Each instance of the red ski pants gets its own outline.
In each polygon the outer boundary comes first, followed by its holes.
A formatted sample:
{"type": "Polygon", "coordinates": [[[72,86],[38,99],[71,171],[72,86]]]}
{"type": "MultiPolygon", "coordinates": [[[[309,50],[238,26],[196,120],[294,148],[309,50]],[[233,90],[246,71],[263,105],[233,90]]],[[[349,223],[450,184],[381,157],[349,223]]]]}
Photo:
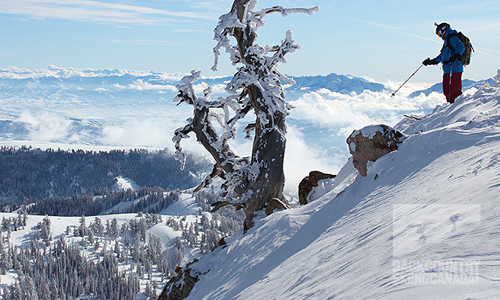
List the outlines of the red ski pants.
{"type": "Polygon", "coordinates": [[[443,92],[446,97],[448,103],[454,103],[456,98],[462,94],[462,72],[458,72],[460,73],[444,73],[443,76],[443,92]]]}

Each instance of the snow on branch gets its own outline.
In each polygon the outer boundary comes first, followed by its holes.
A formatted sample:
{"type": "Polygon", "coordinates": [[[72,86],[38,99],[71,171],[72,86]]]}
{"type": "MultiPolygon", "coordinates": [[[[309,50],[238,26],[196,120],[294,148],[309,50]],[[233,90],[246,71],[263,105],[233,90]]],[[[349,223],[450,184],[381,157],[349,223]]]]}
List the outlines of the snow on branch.
{"type": "Polygon", "coordinates": [[[286,8],[282,6],[274,6],[274,7],[263,9],[260,11],[255,13],[255,17],[259,17],[274,13],[281,13],[283,17],[285,17],[293,13],[305,13],[310,15],[314,13],[319,11],[319,6],[318,6],[311,8],[286,8]]]}
{"type": "Polygon", "coordinates": [[[213,50],[215,58],[214,64],[212,68],[213,71],[217,71],[220,55],[220,49],[225,48],[227,53],[231,54],[231,60],[235,65],[241,58],[234,52],[237,52],[237,48],[231,51],[232,46],[228,35],[232,35],[235,28],[244,28],[244,26],[239,20],[235,12],[222,15],[219,19],[219,23],[214,30],[214,39],[217,43],[213,50]]]}
{"type": "Polygon", "coordinates": [[[178,89],[178,95],[173,99],[174,103],[178,103],[177,105],[185,101],[191,101],[190,105],[191,104],[193,104],[196,99],[196,94],[194,90],[193,83],[199,79],[201,78],[201,71],[196,71],[192,70],[190,75],[183,77],[180,84],[175,87],[178,89]]]}
{"type": "Polygon", "coordinates": [[[275,6],[270,8],[266,8],[256,12],[253,11],[258,1],[253,0],[246,3],[245,10],[243,17],[239,18],[236,11],[231,11],[230,13],[222,15],[217,26],[214,30],[215,35],[214,39],[217,43],[213,50],[215,56],[214,63],[212,70],[217,72],[220,55],[220,49],[224,47],[229,55],[233,65],[243,62],[237,46],[232,46],[228,36],[234,35],[235,29],[238,28],[242,30],[246,28],[251,30],[253,35],[257,37],[256,33],[259,28],[265,25],[264,16],[274,13],[281,13],[283,17],[285,17],[293,13],[305,13],[310,15],[319,10],[319,6],[311,8],[286,8],[282,6],[275,6]]]}
{"type": "Polygon", "coordinates": [[[190,75],[183,77],[180,84],[177,86],[178,94],[173,100],[179,104],[186,103],[193,106],[194,110],[194,118],[188,118],[186,125],[175,130],[173,140],[176,151],[176,158],[182,162],[182,168],[184,168],[186,158],[181,145],[182,140],[189,138],[189,133],[195,133],[197,138],[209,152],[221,154],[217,160],[219,164],[232,163],[240,158],[236,153],[227,143],[230,140],[235,138],[237,133],[236,122],[244,117],[249,110],[244,108],[248,106],[248,100],[240,101],[242,96],[233,93],[227,97],[220,97],[216,100],[211,99],[212,91],[211,87],[205,89],[202,97],[195,94],[194,82],[201,78],[201,71],[192,71],[190,75]],[[214,127],[214,123],[218,125],[214,127]]]}

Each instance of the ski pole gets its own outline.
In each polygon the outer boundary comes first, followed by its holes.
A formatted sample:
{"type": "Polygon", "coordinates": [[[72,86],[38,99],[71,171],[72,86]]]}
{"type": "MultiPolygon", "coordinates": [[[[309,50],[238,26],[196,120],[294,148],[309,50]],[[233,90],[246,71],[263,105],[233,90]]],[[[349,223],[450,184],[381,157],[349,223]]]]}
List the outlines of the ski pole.
{"type": "Polygon", "coordinates": [[[422,69],[423,63],[418,69],[413,72],[407,80],[403,82],[399,88],[391,94],[391,97],[395,96],[396,93],[411,79],[420,69],[421,67],[422,69]]]}
{"type": "Polygon", "coordinates": [[[449,92],[447,101],[451,103],[452,99],[451,97],[452,95],[452,81],[453,67],[453,63],[451,63],[450,67],[450,71],[449,88],[449,92]]]}

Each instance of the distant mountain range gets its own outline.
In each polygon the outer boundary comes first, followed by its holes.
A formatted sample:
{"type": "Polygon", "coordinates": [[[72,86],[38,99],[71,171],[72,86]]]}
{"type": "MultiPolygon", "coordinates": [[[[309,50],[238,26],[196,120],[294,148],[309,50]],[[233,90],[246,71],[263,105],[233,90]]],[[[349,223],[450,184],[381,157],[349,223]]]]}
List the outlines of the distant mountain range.
{"type": "Polygon", "coordinates": [[[362,78],[349,75],[340,75],[334,73],[324,76],[314,76],[292,77],[297,83],[285,89],[288,94],[301,94],[307,92],[315,91],[321,89],[326,89],[332,92],[335,92],[343,94],[349,94],[353,93],[360,94],[365,90],[369,90],[375,92],[382,92],[389,89],[383,84],[379,83],[362,78]]]}
{"type": "MultiPolygon", "coordinates": [[[[59,142],[78,142],[86,144],[106,144],[102,137],[104,128],[118,124],[131,123],[147,120],[159,119],[173,121],[186,119],[191,113],[191,108],[186,105],[176,107],[172,100],[176,95],[176,88],[184,74],[171,74],[151,71],[103,70],[64,68],[50,66],[46,69],[34,70],[14,68],[0,69],[0,139],[15,140],[33,140],[38,133],[62,128],[67,130],[54,137],[49,134],[49,140],[59,142]]],[[[324,90],[341,94],[360,94],[366,90],[377,92],[389,91],[384,85],[367,79],[346,75],[332,74],[324,76],[291,77],[297,82],[293,85],[284,85],[287,101],[295,101],[308,93],[324,90]]],[[[214,86],[214,99],[223,95],[225,85],[232,77],[206,77],[196,83],[200,90],[207,86],[214,86]]],[[[294,121],[309,126],[302,121],[294,121]]]]}
{"type": "MultiPolygon", "coordinates": [[[[0,69],[0,99],[5,100],[11,98],[29,100],[43,99],[57,105],[73,102],[83,105],[93,102],[102,102],[113,103],[119,101],[134,103],[142,104],[152,101],[158,102],[176,95],[176,86],[184,74],[172,74],[148,71],[108,70],[87,70],[59,68],[52,66],[45,70],[27,70],[14,68],[8,69],[0,69]]],[[[314,76],[292,77],[296,82],[293,86],[285,86],[286,93],[292,97],[316,90],[323,89],[343,94],[355,93],[359,94],[366,90],[381,92],[387,89],[384,84],[374,82],[368,79],[346,75],[339,75],[333,73],[325,76],[314,76]]],[[[199,80],[198,85],[218,85],[222,88],[231,78],[229,75],[224,77],[207,77],[199,80]]]]}
{"type": "MultiPolygon", "coordinates": [[[[185,74],[172,74],[160,72],[111,69],[103,70],[50,67],[45,69],[33,70],[16,68],[0,69],[0,143],[12,141],[36,146],[37,142],[47,142],[80,145],[173,148],[171,140],[174,130],[185,124],[185,120],[192,116],[192,107],[188,105],[176,105],[173,100],[177,92],[176,86],[185,74]]],[[[346,136],[355,129],[374,123],[395,124],[406,114],[429,114],[436,106],[444,103],[444,97],[431,92],[440,92],[440,83],[424,91],[410,85],[395,98],[389,97],[395,86],[360,77],[332,73],[324,76],[290,76],[296,81],[294,85],[284,84],[285,98],[295,107],[287,119],[291,140],[302,144],[288,147],[287,151],[305,150],[301,155],[320,158],[327,154],[338,159],[337,168],[341,166],[348,155],[345,144],[346,136]],[[416,101],[411,98],[423,94],[427,96],[416,101]]],[[[196,89],[199,94],[208,86],[213,86],[213,100],[225,95],[225,86],[233,77],[206,77],[196,82],[196,89]]],[[[480,82],[464,80],[464,89],[480,85],[480,82]]],[[[237,144],[245,144],[244,134],[239,134],[237,144]]]]}
{"type": "MultiPolygon", "coordinates": [[[[141,105],[153,102],[157,103],[165,101],[170,102],[172,97],[176,94],[176,86],[185,74],[176,74],[148,71],[136,71],[113,69],[94,70],[90,69],[60,68],[50,65],[47,69],[33,70],[14,68],[0,69],[0,98],[3,110],[7,100],[21,100],[20,104],[40,105],[47,108],[69,104],[86,105],[93,103],[121,104],[141,105]]],[[[291,86],[285,85],[285,91],[288,97],[293,100],[306,93],[323,89],[342,94],[360,94],[367,90],[374,92],[382,92],[391,90],[384,84],[367,78],[332,73],[325,76],[291,76],[297,83],[291,86]]],[[[197,84],[220,86],[217,91],[221,92],[224,85],[231,79],[230,75],[222,77],[206,77],[200,80],[197,84]]],[[[409,97],[414,97],[422,93],[428,95],[433,92],[442,92],[441,84],[438,83],[427,89],[413,92],[409,97]]],[[[479,86],[484,81],[474,81],[466,79],[463,82],[463,89],[479,86]]],[[[485,83],[494,83],[494,79],[487,79],[485,83]]],[[[15,101],[9,104],[15,105],[15,101]]]]}

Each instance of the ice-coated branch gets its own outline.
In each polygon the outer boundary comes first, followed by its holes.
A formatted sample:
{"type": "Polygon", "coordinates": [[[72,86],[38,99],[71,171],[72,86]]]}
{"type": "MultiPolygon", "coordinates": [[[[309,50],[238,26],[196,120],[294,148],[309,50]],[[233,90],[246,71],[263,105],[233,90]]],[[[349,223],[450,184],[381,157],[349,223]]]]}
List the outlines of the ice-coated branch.
{"type": "Polygon", "coordinates": [[[174,133],[174,136],[172,140],[174,144],[174,146],[176,150],[176,157],[180,162],[181,160],[181,169],[184,170],[186,161],[186,155],[183,153],[181,143],[182,139],[186,139],[189,138],[189,133],[193,132],[194,128],[192,123],[192,119],[191,118],[187,120],[188,124],[181,128],[176,129],[174,133]]]}
{"type": "MultiPolygon", "coordinates": [[[[227,53],[230,54],[230,59],[234,65],[244,62],[241,57],[246,55],[242,52],[241,45],[233,46],[228,36],[234,36],[239,43],[242,38],[237,32],[242,31],[246,31],[247,41],[247,46],[253,45],[253,41],[257,36],[257,30],[261,27],[265,25],[264,17],[269,14],[280,13],[285,17],[293,13],[305,13],[310,15],[319,10],[319,6],[311,8],[286,8],[282,6],[276,6],[269,8],[262,9],[256,12],[253,11],[258,1],[256,0],[243,0],[234,2],[233,7],[230,13],[220,16],[218,24],[214,31],[214,40],[218,42],[213,51],[215,56],[214,63],[212,70],[217,71],[220,54],[220,49],[225,48],[227,53]]],[[[246,47],[247,51],[252,47],[246,47]]]]}
{"type": "Polygon", "coordinates": [[[274,13],[281,13],[283,17],[285,17],[293,13],[305,13],[310,15],[314,13],[319,11],[319,6],[318,6],[311,8],[286,8],[282,6],[274,6],[274,7],[263,9],[258,12],[254,13],[256,17],[259,17],[274,13]]]}
{"type": "Polygon", "coordinates": [[[288,53],[292,53],[299,49],[300,49],[300,45],[295,44],[295,42],[293,39],[293,34],[291,30],[288,30],[286,34],[286,38],[282,41],[281,45],[277,48],[276,52],[272,57],[269,64],[274,67],[277,63],[286,63],[285,55],[288,53]]]}
{"type": "Polygon", "coordinates": [[[220,48],[225,48],[227,53],[231,55],[231,60],[235,65],[242,58],[238,56],[236,49],[231,49],[232,47],[230,40],[227,35],[232,35],[235,28],[244,28],[244,26],[239,20],[235,13],[229,13],[222,15],[219,19],[219,23],[214,30],[214,39],[217,43],[213,50],[215,58],[213,67],[212,68],[213,71],[217,71],[219,61],[220,53],[220,48]]]}
{"type": "MultiPolygon", "coordinates": [[[[199,141],[209,152],[216,162],[216,166],[219,171],[214,173],[215,175],[230,173],[242,169],[249,163],[249,158],[242,158],[229,146],[228,141],[236,137],[235,123],[229,121],[234,118],[232,111],[236,112],[235,117],[240,115],[242,110],[242,102],[238,96],[233,94],[227,97],[221,97],[214,102],[210,98],[212,92],[211,88],[204,89],[204,97],[197,96],[194,90],[194,81],[201,78],[201,72],[192,70],[191,75],[185,76],[177,87],[179,91],[177,97],[173,100],[180,104],[185,103],[193,106],[194,112],[194,117],[187,120],[188,124],[183,127],[177,129],[174,133],[173,141],[175,146],[177,157],[181,159],[184,168],[185,156],[182,151],[181,140],[188,138],[190,133],[194,133],[199,141]],[[219,130],[217,130],[213,123],[218,125],[219,130]],[[223,114],[216,111],[223,111],[223,114]]],[[[225,184],[228,191],[234,191],[241,193],[242,187],[225,184]]],[[[212,179],[208,178],[204,182],[210,183],[212,179]]]]}

